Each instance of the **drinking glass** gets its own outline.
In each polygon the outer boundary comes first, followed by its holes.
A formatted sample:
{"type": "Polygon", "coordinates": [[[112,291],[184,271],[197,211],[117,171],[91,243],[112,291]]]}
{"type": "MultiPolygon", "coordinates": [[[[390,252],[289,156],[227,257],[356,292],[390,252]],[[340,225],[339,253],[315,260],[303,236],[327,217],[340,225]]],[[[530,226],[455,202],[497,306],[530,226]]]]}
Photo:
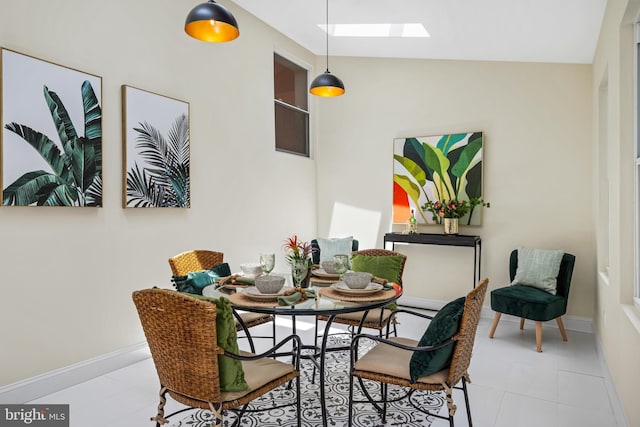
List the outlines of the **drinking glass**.
{"type": "Polygon", "coordinates": [[[348,255],[340,254],[336,255],[335,254],[333,260],[334,262],[334,267],[339,276],[340,279],[342,282],[344,273],[348,270],[348,262],[349,260],[348,255]]]}
{"type": "Polygon", "coordinates": [[[309,262],[307,259],[292,259],[291,262],[292,271],[293,287],[302,287],[302,284],[308,274],[309,262]]]}
{"type": "Polygon", "coordinates": [[[275,263],[275,254],[271,253],[264,253],[260,254],[260,264],[262,268],[263,274],[267,275],[274,269],[275,263]]]}

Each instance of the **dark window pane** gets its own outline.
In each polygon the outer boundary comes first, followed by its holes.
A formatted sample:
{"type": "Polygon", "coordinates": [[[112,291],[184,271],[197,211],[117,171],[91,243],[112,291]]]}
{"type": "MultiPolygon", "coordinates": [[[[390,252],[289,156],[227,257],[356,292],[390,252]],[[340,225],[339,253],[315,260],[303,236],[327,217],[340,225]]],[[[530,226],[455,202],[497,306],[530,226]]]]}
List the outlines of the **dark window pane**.
{"type": "Polygon", "coordinates": [[[309,157],[309,123],[308,102],[307,81],[308,77],[306,69],[281,56],[274,53],[274,89],[275,111],[275,134],[276,150],[298,154],[309,157]]]}
{"type": "Polygon", "coordinates": [[[279,151],[284,151],[309,156],[308,133],[308,114],[304,112],[298,111],[282,105],[276,102],[275,107],[276,148],[279,151]]]}
{"type": "Polygon", "coordinates": [[[307,70],[280,56],[274,53],[274,88],[275,98],[304,110],[308,110],[307,79],[307,70]]]}

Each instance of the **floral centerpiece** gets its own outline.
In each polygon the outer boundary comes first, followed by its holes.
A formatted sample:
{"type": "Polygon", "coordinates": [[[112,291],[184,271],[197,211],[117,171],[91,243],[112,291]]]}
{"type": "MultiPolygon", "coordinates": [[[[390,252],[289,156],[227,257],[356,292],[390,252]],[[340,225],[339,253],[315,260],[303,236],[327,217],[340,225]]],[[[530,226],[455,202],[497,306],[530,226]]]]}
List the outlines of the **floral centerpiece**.
{"type": "Polygon", "coordinates": [[[285,251],[287,262],[292,266],[292,276],[295,285],[303,287],[308,283],[308,276],[311,270],[313,263],[311,256],[314,250],[309,242],[301,242],[296,234],[286,240],[283,246],[283,250],[285,251]]]}
{"type": "Polygon", "coordinates": [[[440,222],[440,218],[462,218],[468,213],[473,211],[476,206],[480,206],[489,208],[491,204],[480,198],[472,198],[468,200],[457,200],[429,201],[422,206],[422,210],[428,210],[433,214],[432,219],[435,221],[440,222]]]}

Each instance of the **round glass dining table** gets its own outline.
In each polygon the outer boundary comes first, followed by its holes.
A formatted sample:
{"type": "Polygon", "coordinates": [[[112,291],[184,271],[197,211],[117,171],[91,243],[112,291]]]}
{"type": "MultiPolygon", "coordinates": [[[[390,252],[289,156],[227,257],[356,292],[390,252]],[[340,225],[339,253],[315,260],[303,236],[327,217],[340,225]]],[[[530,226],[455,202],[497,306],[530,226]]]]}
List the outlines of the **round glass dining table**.
{"type": "MultiPolygon", "coordinates": [[[[280,305],[276,297],[271,300],[260,296],[256,296],[255,287],[237,288],[231,293],[226,293],[224,288],[216,289],[214,285],[203,289],[203,295],[213,297],[225,297],[230,300],[234,309],[251,312],[269,314],[276,316],[292,316],[293,332],[295,334],[295,316],[323,316],[326,320],[326,324],[319,349],[316,344],[303,346],[303,348],[314,349],[314,358],[319,357],[320,403],[322,413],[323,427],[327,427],[327,409],[325,403],[325,354],[328,350],[327,343],[330,327],[336,315],[358,312],[363,312],[363,318],[373,309],[384,307],[396,301],[401,295],[401,290],[383,288],[375,292],[361,292],[335,289],[333,286],[321,287],[312,286],[308,288],[314,291],[314,296],[291,305],[280,305]]],[[[284,291],[291,288],[284,287],[284,291]]]]}

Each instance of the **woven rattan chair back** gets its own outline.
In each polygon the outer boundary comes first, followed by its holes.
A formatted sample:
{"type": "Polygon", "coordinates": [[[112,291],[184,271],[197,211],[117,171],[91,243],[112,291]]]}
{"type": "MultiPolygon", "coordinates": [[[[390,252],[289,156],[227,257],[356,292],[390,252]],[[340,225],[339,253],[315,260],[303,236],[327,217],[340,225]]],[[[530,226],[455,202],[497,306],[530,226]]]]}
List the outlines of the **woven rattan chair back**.
{"type": "Polygon", "coordinates": [[[452,386],[456,385],[466,374],[469,367],[479,320],[484,300],[488,285],[488,279],[483,279],[475,288],[475,289],[467,294],[463,313],[459,329],[454,338],[457,342],[453,353],[447,382],[452,386]]]}
{"type": "Polygon", "coordinates": [[[384,249],[366,249],[352,252],[352,256],[357,254],[367,256],[399,256],[402,258],[401,265],[399,272],[398,284],[402,285],[402,278],[405,265],[407,259],[406,255],[396,252],[384,249]]]}
{"type": "Polygon", "coordinates": [[[167,388],[170,394],[177,401],[194,407],[194,400],[202,402],[200,407],[208,409],[208,402],[219,402],[221,398],[219,385],[218,362],[217,354],[222,354],[223,350],[217,345],[216,330],[216,305],[206,301],[202,301],[174,291],[153,288],[133,292],[133,297],[152,356],[161,385],[167,388]]]}
{"type": "Polygon", "coordinates": [[[223,261],[224,254],[221,252],[206,250],[191,250],[179,254],[169,259],[168,261],[174,276],[182,276],[186,275],[190,272],[199,271],[212,268],[214,266],[222,263],[223,261]]]}

